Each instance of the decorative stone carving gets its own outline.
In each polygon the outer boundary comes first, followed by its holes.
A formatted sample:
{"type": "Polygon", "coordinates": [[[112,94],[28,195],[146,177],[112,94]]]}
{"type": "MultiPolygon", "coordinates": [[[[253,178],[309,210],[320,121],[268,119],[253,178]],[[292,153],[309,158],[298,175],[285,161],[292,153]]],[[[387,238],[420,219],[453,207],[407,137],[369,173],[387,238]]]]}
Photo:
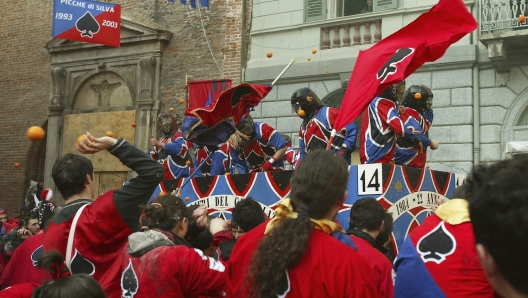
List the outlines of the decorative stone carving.
{"type": "Polygon", "coordinates": [[[50,100],[50,106],[64,106],[65,83],[66,71],[63,67],[54,67],[51,72],[52,76],[52,94],[50,100]]]}
{"type": "Polygon", "coordinates": [[[91,84],[90,86],[93,91],[99,96],[99,100],[98,105],[101,106],[109,106],[110,104],[110,98],[114,90],[121,86],[120,82],[109,84],[107,80],[102,80],[104,81],[100,84],[91,84]]]}
{"type": "Polygon", "coordinates": [[[140,71],[141,75],[139,76],[140,92],[140,100],[152,100],[152,90],[155,76],[156,57],[144,57],[140,59],[140,71]]]}

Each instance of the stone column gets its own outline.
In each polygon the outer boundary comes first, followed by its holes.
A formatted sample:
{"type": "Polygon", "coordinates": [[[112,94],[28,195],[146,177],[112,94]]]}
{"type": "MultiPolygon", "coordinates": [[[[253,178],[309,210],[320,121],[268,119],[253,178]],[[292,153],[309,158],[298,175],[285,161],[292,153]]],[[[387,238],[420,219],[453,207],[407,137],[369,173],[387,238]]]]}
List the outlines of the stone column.
{"type": "Polygon", "coordinates": [[[57,190],[53,182],[52,173],[53,166],[56,160],[61,154],[61,141],[63,121],[63,113],[65,108],[64,101],[66,74],[65,68],[60,67],[52,68],[52,83],[50,103],[48,107],[48,122],[45,163],[44,178],[44,187],[53,189],[54,195],[54,203],[57,205],[62,205],[64,201],[61,195],[57,190]]]}
{"type": "Polygon", "coordinates": [[[135,138],[136,138],[136,146],[146,152],[150,150],[150,137],[155,134],[155,129],[153,132],[152,125],[156,121],[152,117],[152,111],[158,101],[153,99],[158,95],[156,84],[157,78],[156,78],[158,59],[154,56],[141,58],[139,62],[140,70],[138,78],[139,90],[139,98],[137,101],[137,113],[136,117],[137,121],[137,126],[135,138]]]}
{"type": "Polygon", "coordinates": [[[159,109],[159,101],[151,100],[137,100],[137,113],[136,117],[137,121],[136,135],[135,137],[136,143],[135,145],[143,151],[145,152],[149,151],[151,147],[150,142],[151,135],[155,135],[155,130],[156,128],[154,124],[156,119],[152,117],[152,111],[159,109]]]}

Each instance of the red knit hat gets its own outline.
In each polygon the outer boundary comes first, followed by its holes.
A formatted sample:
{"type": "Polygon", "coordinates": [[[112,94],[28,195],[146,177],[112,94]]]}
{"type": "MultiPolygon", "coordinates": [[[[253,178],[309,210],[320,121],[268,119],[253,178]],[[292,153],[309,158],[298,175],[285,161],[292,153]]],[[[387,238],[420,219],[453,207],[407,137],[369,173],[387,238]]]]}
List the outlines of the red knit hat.
{"type": "Polygon", "coordinates": [[[50,202],[53,197],[53,193],[51,189],[48,188],[43,190],[40,197],[42,201],[50,202]]]}

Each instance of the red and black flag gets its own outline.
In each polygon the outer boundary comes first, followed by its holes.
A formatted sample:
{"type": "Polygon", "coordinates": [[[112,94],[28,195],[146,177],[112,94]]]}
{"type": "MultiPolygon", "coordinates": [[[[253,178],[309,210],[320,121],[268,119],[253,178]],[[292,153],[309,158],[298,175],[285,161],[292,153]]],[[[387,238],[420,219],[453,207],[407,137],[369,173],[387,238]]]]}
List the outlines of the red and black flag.
{"type": "Polygon", "coordinates": [[[273,85],[260,85],[243,83],[225,91],[207,107],[191,109],[187,109],[185,113],[182,126],[182,130],[185,139],[200,145],[216,146],[227,141],[232,134],[235,133],[235,127],[241,121],[242,117],[248,115],[250,108],[257,106],[260,101],[271,91],[273,85]]]}
{"type": "Polygon", "coordinates": [[[376,95],[378,95],[389,86],[402,81],[425,63],[437,60],[444,55],[449,46],[477,28],[477,22],[461,0],[440,0],[431,10],[421,15],[417,19],[398,31],[377,43],[368,50],[360,51],[336,121],[334,127],[338,130],[344,127],[358,117],[376,95]]]}
{"type": "Polygon", "coordinates": [[[189,81],[187,87],[187,94],[188,98],[187,103],[187,109],[193,109],[209,107],[212,104],[213,100],[218,98],[220,94],[231,87],[232,83],[231,79],[221,79],[217,80],[205,80],[189,81]]]}

